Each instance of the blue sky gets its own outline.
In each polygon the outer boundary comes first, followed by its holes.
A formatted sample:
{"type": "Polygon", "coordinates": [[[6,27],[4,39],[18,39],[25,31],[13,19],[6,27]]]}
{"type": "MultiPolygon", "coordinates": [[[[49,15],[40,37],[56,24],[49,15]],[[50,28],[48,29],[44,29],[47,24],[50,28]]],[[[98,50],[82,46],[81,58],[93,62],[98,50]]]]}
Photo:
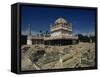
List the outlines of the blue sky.
{"type": "Polygon", "coordinates": [[[25,35],[27,34],[28,24],[30,24],[32,28],[32,33],[35,34],[39,32],[40,30],[44,31],[48,30],[49,32],[50,28],[50,24],[53,24],[57,18],[58,19],[60,17],[62,17],[68,21],[68,22],[72,23],[73,32],[74,34],[81,33],[87,33],[91,32],[94,33],[95,31],[95,12],[96,14],[95,10],[83,9],[70,9],[60,8],[48,7],[50,8],[44,7],[35,7],[37,6],[32,7],[26,6],[22,6],[21,11],[21,31],[22,31],[21,33],[25,35]]]}

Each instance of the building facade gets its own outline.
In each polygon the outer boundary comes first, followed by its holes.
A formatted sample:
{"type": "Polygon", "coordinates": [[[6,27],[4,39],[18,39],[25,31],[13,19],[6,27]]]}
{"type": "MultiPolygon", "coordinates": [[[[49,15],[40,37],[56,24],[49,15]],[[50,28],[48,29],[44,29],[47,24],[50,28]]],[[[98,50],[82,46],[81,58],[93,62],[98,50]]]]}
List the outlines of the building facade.
{"type": "Polygon", "coordinates": [[[77,44],[78,42],[78,37],[73,35],[72,32],[72,24],[65,20],[65,19],[61,17],[57,19],[54,23],[50,25],[50,36],[49,37],[43,36],[33,36],[31,32],[31,27],[29,24],[29,29],[27,39],[27,45],[37,44],[52,45],[64,45],[77,44]]]}
{"type": "Polygon", "coordinates": [[[54,22],[55,23],[50,26],[51,28],[50,27],[51,35],[52,36],[72,36],[72,28],[71,23],[68,23],[65,19],[61,18],[59,18],[54,22]]]}

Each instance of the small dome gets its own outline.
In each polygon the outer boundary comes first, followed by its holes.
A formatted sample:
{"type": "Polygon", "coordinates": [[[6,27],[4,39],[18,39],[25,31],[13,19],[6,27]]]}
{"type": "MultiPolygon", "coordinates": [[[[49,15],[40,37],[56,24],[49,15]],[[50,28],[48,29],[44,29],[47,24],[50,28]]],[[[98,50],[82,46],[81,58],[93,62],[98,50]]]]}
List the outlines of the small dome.
{"type": "Polygon", "coordinates": [[[63,18],[59,17],[61,18],[59,18],[54,22],[57,23],[66,23],[67,25],[67,21],[63,18]]]}

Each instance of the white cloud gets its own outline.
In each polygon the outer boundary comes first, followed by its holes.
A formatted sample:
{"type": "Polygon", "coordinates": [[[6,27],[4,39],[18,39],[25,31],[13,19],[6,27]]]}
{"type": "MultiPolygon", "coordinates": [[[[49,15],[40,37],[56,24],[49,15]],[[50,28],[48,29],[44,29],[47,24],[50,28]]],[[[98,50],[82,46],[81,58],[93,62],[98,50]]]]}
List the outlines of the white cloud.
{"type": "MultiPolygon", "coordinates": [[[[27,35],[29,33],[27,32],[29,31],[25,30],[20,33],[23,35],[27,35]]],[[[36,35],[40,32],[33,31],[32,30],[32,35],[36,35]]]]}
{"type": "Polygon", "coordinates": [[[21,34],[23,35],[27,35],[28,31],[26,30],[24,31],[22,31],[21,34]]]}
{"type": "Polygon", "coordinates": [[[86,33],[81,33],[82,35],[87,36],[95,36],[95,32],[90,32],[86,33]]]}
{"type": "Polygon", "coordinates": [[[95,36],[95,32],[82,32],[78,30],[74,32],[73,31],[73,35],[81,34],[85,36],[95,36]]]}

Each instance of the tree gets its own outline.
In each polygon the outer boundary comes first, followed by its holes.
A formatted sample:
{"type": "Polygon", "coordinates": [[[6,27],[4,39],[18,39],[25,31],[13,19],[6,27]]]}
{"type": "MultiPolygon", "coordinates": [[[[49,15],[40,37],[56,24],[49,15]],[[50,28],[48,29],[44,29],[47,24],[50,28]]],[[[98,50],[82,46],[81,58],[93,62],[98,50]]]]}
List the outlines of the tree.
{"type": "Polygon", "coordinates": [[[42,36],[42,30],[40,30],[40,36],[42,36]]]}
{"type": "Polygon", "coordinates": [[[48,29],[45,33],[45,36],[48,36],[48,32],[49,34],[48,29]]]}

